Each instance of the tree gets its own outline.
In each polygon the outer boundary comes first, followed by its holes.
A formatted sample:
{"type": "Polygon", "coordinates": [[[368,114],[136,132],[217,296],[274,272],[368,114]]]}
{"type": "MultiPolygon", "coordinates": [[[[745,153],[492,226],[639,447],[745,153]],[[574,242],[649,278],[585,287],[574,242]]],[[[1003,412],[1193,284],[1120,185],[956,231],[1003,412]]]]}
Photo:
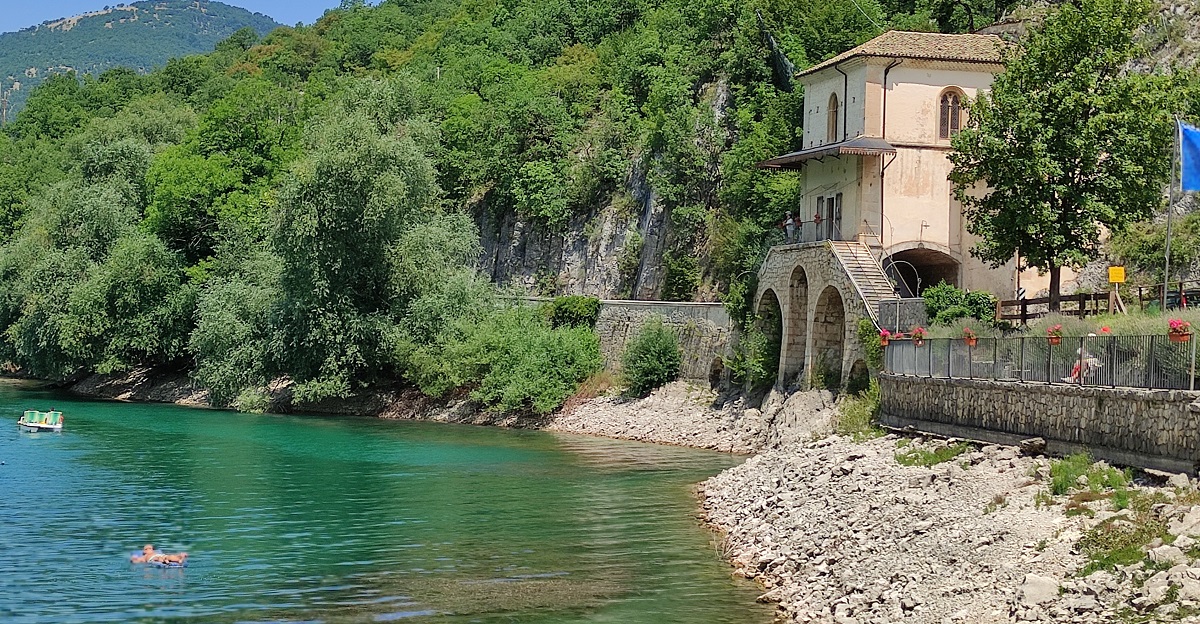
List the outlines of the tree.
{"type": "Polygon", "coordinates": [[[1042,25],[1031,30],[1020,48],[1008,51],[1004,72],[997,77],[990,90],[968,104],[968,126],[954,138],[950,179],[963,206],[969,232],[981,238],[971,252],[996,268],[1017,256],[1024,265],[1050,272],[1050,309],[1059,310],[1061,267],[1079,265],[1097,257],[1103,228],[1116,232],[1150,215],[1162,202],[1162,190],[1168,176],[1172,138],[1173,77],[1134,73],[1128,65],[1140,52],[1133,33],[1151,17],[1153,5],[1146,0],[1084,0],[1063,4],[1049,14],[1042,25]]]}

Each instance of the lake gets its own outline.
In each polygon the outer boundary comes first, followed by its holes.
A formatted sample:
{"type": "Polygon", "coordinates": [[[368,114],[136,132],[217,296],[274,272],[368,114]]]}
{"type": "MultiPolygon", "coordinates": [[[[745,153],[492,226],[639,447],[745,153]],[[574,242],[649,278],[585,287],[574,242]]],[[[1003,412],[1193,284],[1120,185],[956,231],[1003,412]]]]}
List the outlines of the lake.
{"type": "Polygon", "coordinates": [[[755,603],[757,586],[731,577],[731,568],[720,559],[714,536],[698,523],[692,485],[742,460],[718,453],[544,432],[358,418],[251,415],[164,405],[89,401],[3,382],[0,391],[0,524],[0,620],[10,624],[44,622],[199,622],[624,623],[767,624],[773,609],[755,603]],[[149,541],[161,550],[190,553],[187,569],[159,569],[128,563],[129,554],[149,541]],[[65,414],[64,433],[21,433],[15,424],[22,410],[54,407],[65,414]]]}

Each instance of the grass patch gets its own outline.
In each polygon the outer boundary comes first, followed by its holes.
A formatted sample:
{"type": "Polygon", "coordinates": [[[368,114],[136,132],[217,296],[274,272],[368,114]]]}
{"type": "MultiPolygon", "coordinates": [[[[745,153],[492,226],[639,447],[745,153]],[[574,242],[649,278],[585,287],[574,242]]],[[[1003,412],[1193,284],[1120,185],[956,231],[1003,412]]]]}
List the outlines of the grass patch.
{"type": "Polygon", "coordinates": [[[1080,484],[1080,478],[1084,477],[1087,489],[1093,492],[1101,492],[1107,490],[1125,490],[1132,478],[1129,473],[1110,466],[1095,464],[1088,453],[1076,453],[1060,460],[1056,460],[1051,463],[1051,492],[1056,495],[1063,495],[1084,486],[1080,484]]]}
{"type": "Polygon", "coordinates": [[[895,454],[895,460],[900,464],[906,466],[919,466],[928,467],[948,461],[966,452],[971,447],[965,443],[957,443],[955,444],[941,447],[931,450],[919,448],[915,448],[895,454]]]}
{"type": "Polygon", "coordinates": [[[835,432],[840,435],[850,437],[856,442],[879,437],[885,434],[884,430],[878,425],[878,418],[880,403],[880,390],[877,380],[871,380],[867,389],[856,395],[845,397],[839,403],[839,412],[835,426],[835,432]]]}
{"type": "Polygon", "coordinates": [[[1151,496],[1135,493],[1129,493],[1128,507],[1130,514],[1109,519],[1089,529],[1079,541],[1078,547],[1090,560],[1076,575],[1083,577],[1100,570],[1114,570],[1116,566],[1131,565],[1140,561],[1148,565],[1152,563],[1145,556],[1145,548],[1157,538],[1167,543],[1171,537],[1167,530],[1167,522],[1152,512],[1153,505],[1166,500],[1161,494],[1151,496]]]}

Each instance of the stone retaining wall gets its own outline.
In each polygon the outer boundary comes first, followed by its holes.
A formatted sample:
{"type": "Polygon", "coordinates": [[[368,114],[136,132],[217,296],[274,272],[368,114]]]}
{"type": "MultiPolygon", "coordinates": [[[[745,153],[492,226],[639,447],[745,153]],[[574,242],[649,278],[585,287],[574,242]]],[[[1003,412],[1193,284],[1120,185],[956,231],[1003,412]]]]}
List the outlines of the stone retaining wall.
{"type": "Polygon", "coordinates": [[[880,327],[885,328],[892,332],[899,332],[908,333],[914,326],[929,327],[929,320],[923,298],[904,298],[902,299],[883,299],[878,304],[878,318],[880,327]]]}
{"type": "Polygon", "coordinates": [[[634,337],[649,318],[656,315],[662,318],[665,325],[677,333],[682,351],[681,376],[687,379],[709,380],[715,361],[731,354],[733,326],[724,306],[719,303],[698,303],[603,300],[596,328],[606,368],[613,371],[619,371],[621,357],[628,342],[634,337]]]}
{"type": "Polygon", "coordinates": [[[1200,459],[1200,402],[1200,392],[1089,387],[977,380],[928,378],[882,374],[881,379],[881,421],[889,427],[910,428],[931,433],[1008,444],[1035,437],[1045,438],[1050,454],[1068,454],[1082,449],[1111,462],[1194,474],[1200,459]]]}

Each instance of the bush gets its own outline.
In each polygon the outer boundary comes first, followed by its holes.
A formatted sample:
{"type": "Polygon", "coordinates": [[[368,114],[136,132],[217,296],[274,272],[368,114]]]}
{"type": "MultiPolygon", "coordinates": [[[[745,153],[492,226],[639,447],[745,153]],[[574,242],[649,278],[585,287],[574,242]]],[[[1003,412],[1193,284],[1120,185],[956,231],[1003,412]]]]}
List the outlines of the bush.
{"type": "Polygon", "coordinates": [[[591,329],[595,328],[600,312],[600,300],[594,297],[582,296],[562,296],[554,299],[549,305],[549,319],[553,328],[572,327],[591,329]]]}
{"type": "Polygon", "coordinates": [[[928,316],[934,324],[947,325],[960,318],[974,318],[989,324],[994,324],[995,314],[996,298],[988,292],[980,291],[964,291],[942,281],[937,285],[926,289],[922,295],[928,316]]]}
{"type": "Polygon", "coordinates": [[[852,437],[856,442],[881,436],[885,432],[878,426],[878,418],[880,403],[880,388],[877,381],[871,380],[866,390],[853,396],[848,396],[839,402],[839,411],[835,425],[836,434],[852,437]]]}
{"type": "Polygon", "coordinates": [[[662,299],[666,301],[692,301],[701,283],[701,274],[699,265],[694,255],[683,253],[667,252],[663,258],[663,266],[664,274],[662,292],[662,299]]]}
{"type": "Polygon", "coordinates": [[[676,335],[663,325],[661,318],[652,317],[642,328],[634,339],[629,343],[622,357],[622,371],[628,394],[635,396],[643,396],[678,377],[681,363],[681,353],[676,335]]]}
{"type": "Polygon", "coordinates": [[[437,397],[459,388],[472,388],[470,397],[501,412],[528,410],[540,414],[546,414],[556,409],[578,389],[579,384],[602,367],[598,336],[589,329],[569,327],[555,329],[533,308],[514,307],[495,311],[477,322],[473,319],[458,319],[451,333],[457,337],[440,344],[417,347],[407,357],[406,376],[426,394],[437,397]]]}
{"type": "Polygon", "coordinates": [[[866,363],[871,370],[877,371],[882,369],[884,361],[884,354],[880,339],[879,328],[868,318],[861,318],[857,327],[857,336],[864,353],[866,363]]]}
{"type": "Polygon", "coordinates": [[[733,350],[734,354],[732,358],[724,359],[723,363],[730,372],[733,380],[746,386],[747,390],[756,390],[774,384],[778,370],[779,345],[773,342],[761,328],[755,317],[751,316],[747,321],[733,350]]]}

